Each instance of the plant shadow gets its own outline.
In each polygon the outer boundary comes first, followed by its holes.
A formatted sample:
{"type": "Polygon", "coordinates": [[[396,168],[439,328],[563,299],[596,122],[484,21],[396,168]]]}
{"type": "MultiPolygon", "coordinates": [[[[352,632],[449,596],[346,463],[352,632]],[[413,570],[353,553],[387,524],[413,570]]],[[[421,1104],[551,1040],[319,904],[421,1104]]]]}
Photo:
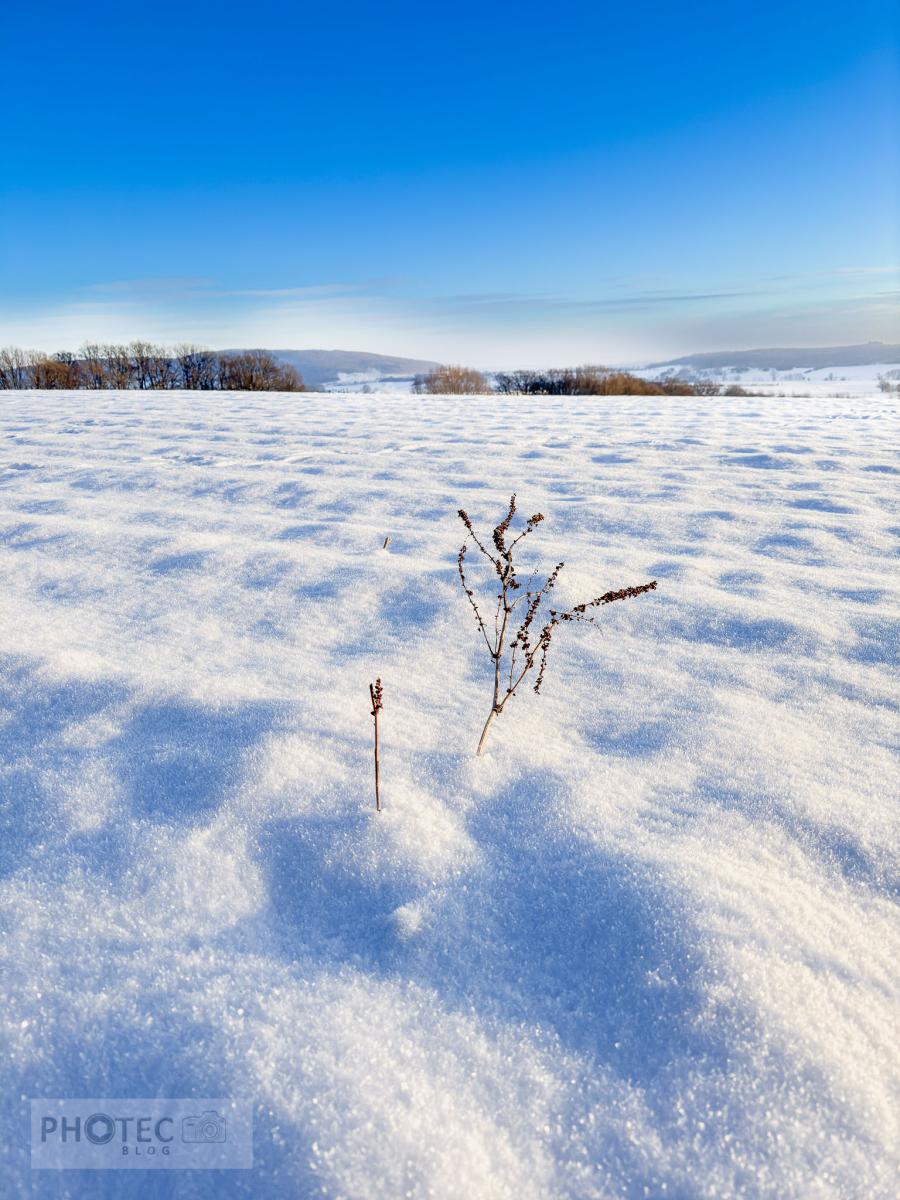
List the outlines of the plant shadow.
{"type": "Polygon", "coordinates": [[[476,1003],[480,1011],[512,1024],[523,1022],[549,1029],[568,1049],[600,1059],[629,1081],[644,1085],[679,1055],[710,1055],[713,1043],[697,1031],[694,1019],[703,1002],[697,976],[700,956],[687,939],[688,920],[679,920],[678,907],[663,881],[644,865],[607,850],[562,827],[555,809],[557,786],[552,776],[531,777],[481,805],[469,825],[486,859],[477,887],[471,884],[447,902],[439,917],[442,952],[428,957],[428,980],[449,1002],[466,1007],[476,1003]]]}
{"type": "Polygon", "coordinates": [[[468,820],[469,830],[481,853],[479,865],[448,886],[429,889],[389,861],[353,865],[366,818],[306,817],[272,822],[257,846],[260,866],[268,877],[271,902],[270,926],[280,953],[304,970],[334,970],[342,963],[431,990],[446,1008],[512,1027],[526,1026],[580,1054],[599,1060],[630,1081],[643,1085],[661,1073],[676,1057],[722,1055],[711,1035],[700,1032],[695,1019],[703,1003],[699,978],[702,956],[689,934],[690,926],[662,878],[645,866],[593,844],[563,827],[556,812],[557,786],[553,777],[529,777],[483,803],[468,820]],[[422,920],[406,931],[396,912],[404,904],[421,909],[422,920]]]}
{"type": "Polygon", "coordinates": [[[354,867],[354,856],[369,816],[361,814],[355,818],[328,815],[285,818],[272,821],[260,832],[256,848],[259,860],[268,877],[271,914],[270,931],[281,952],[291,959],[312,954],[326,964],[350,960],[381,972],[391,959],[394,938],[391,916],[395,909],[415,895],[415,885],[385,864],[383,871],[364,873],[354,867]]]}
{"type": "Polygon", "coordinates": [[[651,756],[663,750],[672,738],[671,728],[665,721],[659,720],[640,721],[630,726],[609,717],[603,726],[582,725],[581,734],[596,752],[609,756],[631,758],[651,756]]]}
{"type": "Polygon", "coordinates": [[[120,776],[125,789],[127,809],[134,817],[193,825],[207,823],[241,780],[243,754],[269,730],[279,710],[273,703],[256,702],[219,709],[182,701],[148,704],[137,712],[111,746],[121,759],[120,776]]]}
{"type": "Polygon", "coordinates": [[[894,898],[900,898],[900,884],[894,863],[886,859],[878,860],[850,830],[816,821],[777,797],[757,792],[749,795],[710,780],[700,780],[697,786],[698,793],[723,810],[736,812],[757,822],[767,821],[777,826],[825,871],[841,877],[848,884],[870,888],[894,898]]]}
{"type": "Polygon", "coordinates": [[[67,680],[48,682],[41,679],[35,663],[6,655],[0,662],[0,719],[0,753],[0,878],[4,878],[28,863],[39,849],[58,835],[62,825],[58,808],[58,781],[62,778],[76,778],[88,760],[90,751],[82,745],[73,744],[67,736],[70,726],[91,719],[122,700],[126,693],[121,686],[102,681],[67,680]]]}

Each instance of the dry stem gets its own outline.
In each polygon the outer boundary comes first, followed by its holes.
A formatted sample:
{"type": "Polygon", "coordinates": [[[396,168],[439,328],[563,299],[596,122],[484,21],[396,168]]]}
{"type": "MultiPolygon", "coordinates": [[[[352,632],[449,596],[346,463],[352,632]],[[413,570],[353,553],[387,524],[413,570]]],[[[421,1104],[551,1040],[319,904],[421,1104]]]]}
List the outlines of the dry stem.
{"type": "Polygon", "coordinates": [[[379,713],[383,707],[383,689],[381,679],[377,678],[374,685],[369,685],[370,695],[372,706],[371,713],[374,719],[374,754],[376,812],[381,812],[380,791],[379,733],[379,713]]]}
{"type": "Polygon", "coordinates": [[[522,530],[507,543],[507,538],[516,510],[516,497],[512,495],[506,515],[492,531],[493,554],[476,532],[466,511],[460,508],[459,515],[467,531],[467,537],[458,554],[458,570],[461,583],[494,666],[494,680],[492,704],[479,740],[477,754],[482,755],[491,725],[534,667],[539,666],[533,691],[539,694],[544,677],[550,644],[556,627],[563,622],[578,621],[593,622],[594,618],[586,611],[619,600],[637,596],[656,589],[656,581],[607,593],[566,610],[549,609],[536,637],[532,631],[542,607],[556,584],[564,563],[558,563],[538,589],[533,587],[536,572],[530,577],[524,596],[514,594],[522,589],[514,564],[514,549],[545,519],[541,513],[532,514],[522,530]],[[484,558],[492,564],[499,588],[491,632],[483,617],[473,589],[468,586],[465,567],[469,537],[484,558]],[[513,614],[523,598],[526,602],[523,618],[512,640],[508,641],[513,614]]]}

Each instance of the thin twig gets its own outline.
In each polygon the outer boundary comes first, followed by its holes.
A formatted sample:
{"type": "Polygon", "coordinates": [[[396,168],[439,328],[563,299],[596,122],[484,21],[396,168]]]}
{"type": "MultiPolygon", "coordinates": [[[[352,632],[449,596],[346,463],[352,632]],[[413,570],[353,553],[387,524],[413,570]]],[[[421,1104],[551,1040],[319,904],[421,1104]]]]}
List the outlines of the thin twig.
{"type": "Polygon", "coordinates": [[[379,733],[379,713],[383,707],[383,689],[380,677],[375,680],[375,685],[369,684],[370,696],[372,705],[371,714],[374,719],[374,759],[376,811],[381,812],[380,791],[379,733]]]}

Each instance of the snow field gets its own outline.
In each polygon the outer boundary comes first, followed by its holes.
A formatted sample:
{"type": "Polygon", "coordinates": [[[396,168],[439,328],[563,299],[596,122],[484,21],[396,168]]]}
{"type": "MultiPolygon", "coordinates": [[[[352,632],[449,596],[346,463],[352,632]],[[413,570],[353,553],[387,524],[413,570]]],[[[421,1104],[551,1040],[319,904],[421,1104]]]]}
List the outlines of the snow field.
{"type": "Polygon", "coordinates": [[[898,1138],[897,707],[898,398],[467,398],[9,392],[0,403],[0,740],[2,968],[3,1187],[10,1196],[517,1197],[681,1197],[865,1198],[895,1195],[898,1138]],[[484,760],[473,754],[490,701],[489,665],[455,575],[462,505],[481,528],[500,519],[510,492],[547,518],[529,541],[536,563],[566,562],[559,598],[571,603],[656,577],[659,591],[600,610],[598,626],[566,626],[556,634],[542,696],[522,692],[495,724],[484,760]],[[31,1096],[236,1095],[256,1102],[256,1167],[252,1173],[30,1172],[26,1117],[31,1096]],[[368,683],[383,677],[383,814],[374,814],[368,683]]]}

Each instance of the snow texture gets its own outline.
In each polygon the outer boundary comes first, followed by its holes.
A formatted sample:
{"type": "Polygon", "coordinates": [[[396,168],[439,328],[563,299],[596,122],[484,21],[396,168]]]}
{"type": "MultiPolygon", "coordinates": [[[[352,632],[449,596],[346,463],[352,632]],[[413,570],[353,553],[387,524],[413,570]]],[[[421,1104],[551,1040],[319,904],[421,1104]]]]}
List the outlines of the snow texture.
{"type": "Polygon", "coordinates": [[[2,973],[0,1014],[3,1196],[360,1198],[751,1197],[860,1200],[896,1195],[898,1130],[896,774],[899,514],[896,397],[559,399],[142,393],[7,393],[0,403],[0,728],[2,973]],[[555,641],[542,696],[518,695],[495,725],[485,758],[473,757],[490,698],[490,667],[456,577],[460,505],[481,525],[498,520],[513,489],[523,511],[547,514],[531,541],[536,562],[566,561],[560,597],[570,602],[658,578],[658,592],[601,609],[599,626],[563,626],[555,641]],[[63,1097],[237,1096],[256,1104],[256,1168],[251,1172],[29,1172],[28,1100],[63,1097]],[[374,814],[368,682],[382,676],[382,815],[374,814]]]}

